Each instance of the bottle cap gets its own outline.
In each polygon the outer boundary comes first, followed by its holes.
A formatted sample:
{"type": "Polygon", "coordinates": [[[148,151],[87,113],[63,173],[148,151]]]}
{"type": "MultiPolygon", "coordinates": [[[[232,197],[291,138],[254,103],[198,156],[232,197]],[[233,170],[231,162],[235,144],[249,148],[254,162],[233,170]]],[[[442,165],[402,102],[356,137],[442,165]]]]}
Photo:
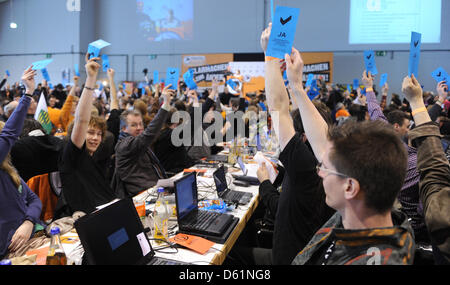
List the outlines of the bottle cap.
{"type": "Polygon", "coordinates": [[[52,235],[59,234],[60,232],[60,231],[59,227],[52,227],[50,231],[51,236],[52,235]]]}
{"type": "Polygon", "coordinates": [[[0,261],[0,265],[12,265],[12,264],[11,260],[7,259],[2,260],[0,261]]]}

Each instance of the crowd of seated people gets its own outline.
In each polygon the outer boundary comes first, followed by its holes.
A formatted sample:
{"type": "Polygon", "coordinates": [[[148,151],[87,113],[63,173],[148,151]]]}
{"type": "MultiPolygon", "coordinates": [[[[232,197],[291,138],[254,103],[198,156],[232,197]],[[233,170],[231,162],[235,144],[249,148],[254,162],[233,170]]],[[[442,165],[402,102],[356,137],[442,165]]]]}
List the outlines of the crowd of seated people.
{"type": "MultiPolygon", "coordinates": [[[[303,83],[303,60],[299,51],[294,48],[284,59],[289,84],[285,85],[280,68],[280,62],[267,56],[265,66],[265,90],[254,97],[219,91],[220,82],[214,79],[210,88],[203,91],[189,89],[180,78],[177,87],[150,82],[142,88],[134,88],[130,94],[116,81],[114,68],[107,69],[108,85],[100,89],[96,83],[101,65],[101,58],[86,58],[86,80],[81,84],[79,76],[73,76],[73,84],[51,88],[47,82],[35,83],[36,71],[27,67],[19,81],[5,76],[0,83],[0,223],[0,260],[27,246],[32,237],[55,220],[72,216],[75,212],[90,213],[98,206],[119,198],[132,197],[157,184],[158,180],[168,178],[194,165],[201,159],[222,150],[215,142],[241,136],[251,138],[252,123],[251,114],[267,114],[279,146],[280,173],[276,183],[271,183],[264,164],[258,170],[260,206],[273,223],[273,234],[270,247],[244,246],[237,243],[226,262],[250,265],[317,264],[448,264],[450,260],[450,168],[450,104],[447,82],[439,82],[434,90],[424,91],[415,76],[405,76],[402,86],[403,102],[396,93],[388,103],[389,87],[387,83],[377,93],[373,74],[362,69],[361,88],[346,90],[343,85],[323,82],[318,78],[319,94],[312,101],[307,94],[309,90],[303,83]],[[46,130],[35,118],[37,103],[42,95],[45,99],[52,130],[46,130]],[[189,143],[181,146],[173,140],[174,135],[189,143]],[[236,126],[240,123],[244,126],[242,134],[236,126]],[[197,113],[200,117],[200,124],[194,119],[197,113]],[[211,136],[211,127],[218,129],[211,136]],[[199,136],[200,144],[193,144],[199,136]]],[[[271,25],[261,34],[261,46],[265,53],[271,29],[271,25]]]]}

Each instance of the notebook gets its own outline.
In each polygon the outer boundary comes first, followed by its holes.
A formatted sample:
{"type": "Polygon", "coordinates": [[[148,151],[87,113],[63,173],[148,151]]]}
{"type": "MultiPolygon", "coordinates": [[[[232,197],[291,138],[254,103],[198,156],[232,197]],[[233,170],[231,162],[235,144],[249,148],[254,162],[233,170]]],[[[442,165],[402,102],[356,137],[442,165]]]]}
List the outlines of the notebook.
{"type": "Polygon", "coordinates": [[[220,166],[213,174],[213,176],[218,196],[222,199],[227,203],[236,203],[242,205],[248,204],[253,196],[252,193],[245,192],[241,191],[237,191],[229,189],[226,179],[224,167],[220,166]]]}
{"type": "Polygon", "coordinates": [[[141,221],[131,198],[125,198],[117,201],[109,205],[80,218],[74,224],[82,245],[85,251],[82,264],[97,265],[151,265],[156,264],[167,265],[171,264],[176,265],[188,264],[179,261],[155,257],[155,253],[146,235],[141,221]]]}
{"type": "Polygon", "coordinates": [[[202,210],[199,210],[198,205],[198,195],[196,173],[192,172],[175,181],[175,190],[176,206],[179,232],[199,236],[217,243],[224,243],[238,222],[239,219],[231,215],[202,210]]]}

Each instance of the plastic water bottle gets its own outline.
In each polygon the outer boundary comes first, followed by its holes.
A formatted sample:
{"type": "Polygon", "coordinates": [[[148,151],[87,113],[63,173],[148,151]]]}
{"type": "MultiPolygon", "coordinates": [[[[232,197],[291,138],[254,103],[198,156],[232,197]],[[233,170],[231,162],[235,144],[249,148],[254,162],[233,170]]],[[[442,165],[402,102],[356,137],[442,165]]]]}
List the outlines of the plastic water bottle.
{"type": "Polygon", "coordinates": [[[155,203],[155,206],[153,214],[154,224],[154,238],[156,239],[156,243],[160,244],[164,240],[168,241],[168,220],[171,214],[169,210],[168,200],[166,199],[165,194],[164,188],[160,187],[158,190],[158,197],[155,203]]]}
{"type": "Polygon", "coordinates": [[[50,232],[51,236],[51,240],[49,249],[46,260],[46,265],[66,265],[67,263],[67,258],[65,254],[64,250],[61,244],[60,235],[60,229],[57,227],[53,227],[50,232]]]}
{"type": "Polygon", "coordinates": [[[64,132],[61,124],[58,124],[58,126],[56,130],[55,135],[56,137],[63,138],[64,136],[64,132]]]}

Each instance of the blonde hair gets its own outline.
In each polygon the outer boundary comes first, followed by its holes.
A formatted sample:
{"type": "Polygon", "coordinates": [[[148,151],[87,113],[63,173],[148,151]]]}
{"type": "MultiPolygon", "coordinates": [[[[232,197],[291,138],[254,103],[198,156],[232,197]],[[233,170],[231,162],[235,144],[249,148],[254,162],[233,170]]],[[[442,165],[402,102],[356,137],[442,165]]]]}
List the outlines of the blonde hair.
{"type": "MultiPolygon", "coordinates": [[[[21,185],[21,180],[17,170],[16,169],[12,164],[11,161],[11,157],[9,152],[5,159],[1,162],[0,167],[0,169],[7,173],[11,178],[15,186],[18,187],[21,185]]],[[[0,134],[5,124],[4,122],[0,121],[0,134]]]]}

